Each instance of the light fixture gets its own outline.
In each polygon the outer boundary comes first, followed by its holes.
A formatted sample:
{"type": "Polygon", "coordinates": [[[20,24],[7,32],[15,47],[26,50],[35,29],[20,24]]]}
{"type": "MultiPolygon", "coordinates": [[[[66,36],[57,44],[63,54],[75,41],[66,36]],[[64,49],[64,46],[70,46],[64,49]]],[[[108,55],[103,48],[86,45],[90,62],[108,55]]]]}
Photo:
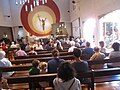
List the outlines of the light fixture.
{"type": "Polygon", "coordinates": [[[30,7],[30,11],[33,11],[33,7],[34,7],[38,6],[42,4],[46,4],[47,2],[47,0],[16,0],[15,4],[16,2],[16,5],[21,4],[19,5],[24,5],[25,3],[25,11],[28,11],[28,7],[30,7]]]}

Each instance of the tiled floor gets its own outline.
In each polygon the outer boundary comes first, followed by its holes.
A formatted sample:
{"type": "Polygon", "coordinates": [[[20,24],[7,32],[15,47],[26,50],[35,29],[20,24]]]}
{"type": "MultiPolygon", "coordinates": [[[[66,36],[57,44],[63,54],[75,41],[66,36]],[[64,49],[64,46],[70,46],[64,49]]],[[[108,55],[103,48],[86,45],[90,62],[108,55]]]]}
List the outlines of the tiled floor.
{"type": "Polygon", "coordinates": [[[95,86],[95,90],[120,90],[120,81],[116,81],[112,82],[108,82],[102,83],[97,83],[95,86]]]}

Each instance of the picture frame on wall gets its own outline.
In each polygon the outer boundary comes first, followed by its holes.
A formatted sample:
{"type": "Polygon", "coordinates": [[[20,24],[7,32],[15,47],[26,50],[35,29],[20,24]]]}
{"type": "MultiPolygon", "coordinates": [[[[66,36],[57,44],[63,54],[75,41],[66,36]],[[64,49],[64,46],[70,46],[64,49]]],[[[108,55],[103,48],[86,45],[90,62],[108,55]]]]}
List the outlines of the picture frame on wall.
{"type": "Polygon", "coordinates": [[[74,38],[81,37],[81,31],[80,22],[80,18],[77,19],[73,21],[72,22],[72,34],[74,38]]]}

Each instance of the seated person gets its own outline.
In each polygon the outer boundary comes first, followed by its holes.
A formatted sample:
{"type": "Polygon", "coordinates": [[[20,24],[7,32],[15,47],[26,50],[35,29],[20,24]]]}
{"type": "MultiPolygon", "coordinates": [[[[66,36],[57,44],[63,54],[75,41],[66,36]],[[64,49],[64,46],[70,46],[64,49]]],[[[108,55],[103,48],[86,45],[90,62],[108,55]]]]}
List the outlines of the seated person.
{"type": "MultiPolygon", "coordinates": [[[[120,57],[120,44],[118,42],[114,42],[112,45],[113,51],[110,52],[109,56],[110,60],[112,58],[120,57]]],[[[113,67],[120,66],[120,63],[116,62],[118,63],[110,63],[109,62],[108,67],[113,67]]]]}
{"type": "Polygon", "coordinates": [[[31,49],[28,53],[28,55],[37,55],[37,52],[33,50],[35,49],[32,47],[31,48],[31,49]]]}
{"type": "Polygon", "coordinates": [[[91,60],[103,60],[105,58],[105,54],[100,52],[100,51],[99,47],[94,47],[94,50],[95,52],[90,59],[91,60]]]}
{"type": "Polygon", "coordinates": [[[75,77],[75,72],[72,66],[69,62],[62,62],[59,67],[58,69],[58,73],[56,78],[53,80],[53,85],[54,83],[55,90],[82,90],[81,87],[80,81],[76,78],[75,77]]]}
{"type": "Polygon", "coordinates": [[[57,69],[58,67],[61,62],[64,62],[64,60],[59,58],[59,51],[56,49],[55,48],[52,52],[53,59],[48,61],[48,73],[56,73],[57,71],[57,69]]]}
{"type": "Polygon", "coordinates": [[[23,50],[22,51],[20,47],[17,52],[14,54],[17,56],[27,56],[26,52],[23,50]]]}
{"type": "Polygon", "coordinates": [[[36,50],[43,50],[43,47],[40,41],[35,47],[34,45],[35,49],[36,50]]]}
{"type": "Polygon", "coordinates": [[[2,77],[2,72],[0,70],[0,90],[8,90],[9,88],[7,81],[7,80],[2,77]]]}
{"type": "Polygon", "coordinates": [[[30,51],[31,49],[31,47],[29,43],[28,42],[25,48],[25,51],[30,51]]]}
{"type": "MultiPolygon", "coordinates": [[[[84,61],[80,59],[81,54],[81,50],[77,48],[75,48],[73,52],[74,58],[75,58],[75,62],[72,63],[72,66],[75,68],[76,72],[80,72],[78,73],[82,72],[86,72],[90,70],[89,69],[87,61],[84,61]]],[[[80,78],[81,83],[85,83],[87,80],[88,79],[80,78]]]]}
{"type": "Polygon", "coordinates": [[[5,51],[7,50],[7,48],[5,44],[6,43],[2,43],[2,50],[5,51]]]}
{"type": "MultiPolygon", "coordinates": [[[[4,51],[0,51],[0,67],[11,67],[12,65],[10,61],[6,58],[5,57],[6,53],[4,51]]],[[[6,77],[10,76],[15,72],[3,72],[2,75],[2,77],[6,77]]]]}
{"type": "Polygon", "coordinates": [[[64,50],[63,49],[62,44],[61,46],[61,42],[57,42],[56,49],[60,51],[64,50]]]}
{"type": "MultiPolygon", "coordinates": [[[[29,75],[36,75],[40,74],[39,62],[40,64],[39,60],[33,60],[32,62],[32,66],[33,66],[29,71],[29,75]]],[[[35,82],[33,83],[29,83],[30,85],[30,89],[32,90],[36,90],[37,88],[41,88],[40,84],[38,83],[40,82],[35,82]]]]}
{"type": "Polygon", "coordinates": [[[45,46],[46,49],[50,51],[54,49],[54,48],[51,42],[48,42],[45,46]]]}
{"type": "Polygon", "coordinates": [[[86,42],[86,44],[85,49],[82,49],[82,54],[86,56],[82,58],[84,59],[82,60],[89,60],[91,56],[95,53],[93,49],[93,48],[90,47],[90,43],[88,42],[86,42]]]}
{"type": "MultiPolygon", "coordinates": [[[[95,55],[94,53],[90,59],[91,60],[104,60],[105,56],[105,54],[100,52],[100,51],[99,47],[94,47],[95,55]]],[[[96,65],[92,65],[92,68],[96,68],[94,69],[100,68],[98,69],[103,68],[104,68],[104,64],[100,64],[96,65]]]]}
{"type": "Polygon", "coordinates": [[[104,48],[104,42],[102,41],[99,42],[100,48],[100,52],[105,53],[106,53],[106,48],[104,48]]]}
{"type": "Polygon", "coordinates": [[[31,75],[35,75],[40,74],[39,62],[40,64],[39,60],[33,60],[32,62],[32,66],[33,66],[29,71],[30,76],[31,75]]]}
{"type": "Polygon", "coordinates": [[[78,48],[76,47],[75,46],[75,42],[74,41],[70,41],[70,45],[72,46],[68,49],[68,52],[73,52],[74,48],[78,48]]]}
{"type": "Polygon", "coordinates": [[[75,47],[79,48],[80,46],[79,40],[80,41],[78,37],[75,41],[75,47]]]}
{"type": "Polygon", "coordinates": [[[89,54],[93,55],[95,53],[93,49],[93,48],[90,47],[90,43],[88,42],[86,42],[86,44],[85,49],[82,50],[82,54],[89,54]]]}
{"type": "Polygon", "coordinates": [[[11,48],[17,48],[16,44],[13,42],[12,43],[10,47],[11,48]]]}

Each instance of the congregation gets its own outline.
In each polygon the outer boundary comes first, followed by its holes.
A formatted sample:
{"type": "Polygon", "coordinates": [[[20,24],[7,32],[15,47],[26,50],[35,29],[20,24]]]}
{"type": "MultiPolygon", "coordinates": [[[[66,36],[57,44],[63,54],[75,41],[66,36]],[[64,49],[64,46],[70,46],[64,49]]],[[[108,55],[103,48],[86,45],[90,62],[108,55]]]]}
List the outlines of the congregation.
{"type": "MultiPolygon", "coordinates": [[[[36,51],[39,50],[46,50],[51,52],[52,54],[53,59],[52,59],[47,62],[46,62],[40,66],[40,61],[34,58],[32,64],[33,67],[29,70],[29,75],[36,75],[41,74],[41,68],[46,70],[45,71],[44,73],[58,73],[58,76],[53,80],[55,81],[50,81],[49,84],[51,86],[55,87],[55,90],[70,90],[71,87],[72,88],[76,88],[76,90],[81,90],[80,82],[81,83],[89,82],[89,80],[82,78],[78,80],[79,79],[75,78],[75,72],[85,72],[89,71],[89,67],[87,62],[85,61],[92,60],[103,60],[107,57],[112,58],[119,57],[119,49],[120,45],[118,42],[114,42],[111,47],[114,50],[109,53],[109,56],[106,52],[106,48],[104,46],[104,42],[102,41],[99,42],[99,46],[91,47],[91,46],[90,42],[83,40],[85,41],[83,41],[78,38],[74,39],[73,37],[72,39],[64,40],[54,39],[56,40],[48,39],[48,41],[46,43],[41,40],[32,42],[27,41],[29,42],[26,44],[22,43],[24,42],[19,43],[13,42],[9,43],[5,43],[4,41],[1,42],[0,51],[0,67],[11,67],[13,66],[11,62],[11,60],[14,60],[13,57],[28,56],[38,55],[40,54],[36,51]],[[65,60],[60,58],[60,52],[64,51],[65,50],[67,52],[71,52],[74,58],[74,61],[65,61],[65,60]],[[71,85],[70,86],[66,83],[71,83],[71,85]],[[12,56],[8,54],[12,53],[12,56]],[[78,86],[75,86],[76,84],[78,86]],[[64,87],[66,89],[63,89],[64,87]],[[75,85],[73,85],[74,83],[75,85]],[[60,89],[61,87],[62,89],[60,89]],[[54,83],[54,86],[53,85],[54,83]]],[[[42,86],[38,83],[37,82],[35,83],[30,83],[30,89],[33,90],[40,89],[42,90],[42,86]]],[[[7,77],[10,76],[15,73],[14,71],[12,72],[2,72],[1,78],[7,77]]],[[[102,68],[105,66],[103,65],[99,65],[99,68],[102,68]]],[[[109,67],[115,66],[112,64],[108,64],[109,67]]],[[[98,68],[95,64],[94,68],[98,68]]],[[[72,90],[74,89],[71,89],[72,90]]]]}

